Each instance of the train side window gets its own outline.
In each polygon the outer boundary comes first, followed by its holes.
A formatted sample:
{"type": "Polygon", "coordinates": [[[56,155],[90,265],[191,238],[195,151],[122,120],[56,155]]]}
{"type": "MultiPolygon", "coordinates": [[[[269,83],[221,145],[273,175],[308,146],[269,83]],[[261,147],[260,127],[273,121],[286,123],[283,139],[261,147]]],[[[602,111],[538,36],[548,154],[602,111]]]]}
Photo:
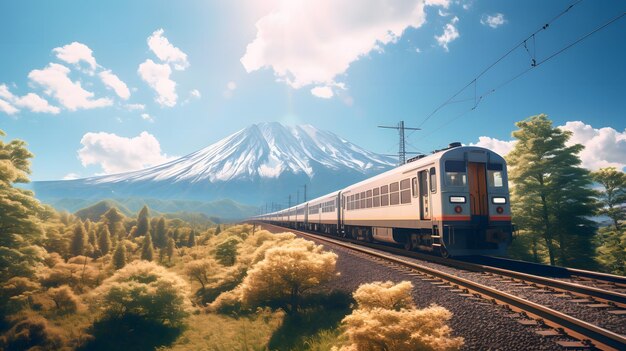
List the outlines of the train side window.
{"type": "Polygon", "coordinates": [[[367,208],[371,208],[372,206],[372,190],[368,190],[366,193],[366,206],[367,208]]]}
{"type": "Polygon", "coordinates": [[[502,164],[491,164],[491,163],[487,165],[487,172],[488,182],[490,187],[503,187],[504,182],[503,179],[503,168],[502,164]]]}
{"type": "Polygon", "coordinates": [[[414,177],[412,179],[411,185],[412,189],[412,193],[413,197],[418,197],[417,179],[418,178],[414,177]]]}
{"type": "Polygon", "coordinates": [[[411,193],[410,178],[409,178],[402,180],[400,183],[400,200],[401,204],[404,204],[411,203],[411,193]]]}
{"type": "Polygon", "coordinates": [[[355,208],[356,210],[360,209],[360,193],[356,193],[358,194],[355,194],[355,208]]]}
{"type": "Polygon", "coordinates": [[[380,198],[379,194],[380,190],[378,187],[373,189],[373,207],[379,207],[380,205],[380,198]]]}
{"type": "Polygon", "coordinates": [[[430,169],[430,189],[432,193],[436,193],[437,189],[437,180],[436,171],[434,167],[433,167],[431,168],[430,169]]]}
{"type": "Polygon", "coordinates": [[[380,200],[381,206],[388,206],[389,204],[388,189],[389,191],[388,185],[384,185],[383,187],[382,185],[380,189],[381,193],[380,200]]]}
{"type": "Polygon", "coordinates": [[[360,208],[366,208],[366,192],[361,192],[360,200],[361,202],[360,208]]]}
{"type": "Polygon", "coordinates": [[[395,205],[399,204],[400,200],[399,195],[399,185],[398,181],[390,184],[389,189],[389,201],[390,205],[395,205]]]}
{"type": "Polygon", "coordinates": [[[446,184],[450,186],[466,186],[467,182],[467,173],[465,161],[457,161],[449,160],[445,162],[445,174],[446,184]]]}

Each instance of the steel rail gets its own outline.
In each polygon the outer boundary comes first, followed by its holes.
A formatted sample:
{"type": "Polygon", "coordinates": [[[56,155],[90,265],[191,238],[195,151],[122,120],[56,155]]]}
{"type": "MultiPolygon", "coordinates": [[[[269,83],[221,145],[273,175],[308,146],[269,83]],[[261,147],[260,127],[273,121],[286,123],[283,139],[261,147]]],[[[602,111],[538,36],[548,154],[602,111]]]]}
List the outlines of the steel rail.
{"type": "MultiPolygon", "coordinates": [[[[464,287],[471,290],[527,312],[568,330],[572,336],[579,338],[583,341],[588,339],[595,347],[605,350],[626,350],[626,337],[544,306],[482,284],[409,261],[364,247],[356,244],[298,230],[286,228],[308,237],[327,242],[389,261],[409,268],[414,269],[464,287]]],[[[270,226],[285,228],[271,224],[263,223],[270,226]]],[[[494,267],[484,267],[492,269],[494,267]]]]}

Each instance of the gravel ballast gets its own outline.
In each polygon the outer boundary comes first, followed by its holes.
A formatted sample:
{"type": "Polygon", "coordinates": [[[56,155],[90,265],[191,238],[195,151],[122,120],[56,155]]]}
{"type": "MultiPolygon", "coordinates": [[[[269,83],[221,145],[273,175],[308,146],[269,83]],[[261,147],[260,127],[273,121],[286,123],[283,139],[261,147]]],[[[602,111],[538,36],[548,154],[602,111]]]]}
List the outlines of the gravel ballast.
{"type": "MultiPolygon", "coordinates": [[[[512,317],[513,313],[502,306],[495,305],[485,300],[472,297],[461,296],[458,292],[452,292],[430,281],[425,280],[409,270],[405,270],[374,259],[371,256],[329,243],[305,237],[309,240],[313,240],[325,246],[326,249],[334,252],[338,255],[337,269],[341,274],[327,287],[350,293],[354,292],[360,284],[378,281],[391,281],[396,283],[407,280],[412,282],[414,286],[413,295],[415,302],[420,308],[424,308],[434,303],[444,307],[452,312],[453,316],[449,324],[453,331],[453,336],[462,336],[465,341],[463,350],[564,350],[555,342],[561,340],[574,341],[566,336],[556,336],[546,337],[538,335],[535,330],[546,329],[537,325],[533,326],[524,325],[519,322],[520,317],[512,317]]],[[[287,231],[289,229],[268,227],[273,232],[287,231]]]]}

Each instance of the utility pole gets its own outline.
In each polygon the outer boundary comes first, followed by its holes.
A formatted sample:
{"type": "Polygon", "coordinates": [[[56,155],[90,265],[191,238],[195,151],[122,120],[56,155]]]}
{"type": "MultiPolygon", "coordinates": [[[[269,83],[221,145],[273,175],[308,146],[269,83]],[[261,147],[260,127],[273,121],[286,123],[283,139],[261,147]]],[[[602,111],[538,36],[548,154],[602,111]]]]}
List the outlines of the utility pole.
{"type": "Polygon", "coordinates": [[[405,130],[421,130],[420,128],[406,127],[405,128],[404,121],[400,121],[397,126],[377,126],[380,128],[394,129],[398,130],[399,134],[399,146],[398,157],[399,161],[398,162],[400,166],[406,163],[406,156],[407,152],[406,151],[405,130]]]}
{"type": "Polygon", "coordinates": [[[301,203],[299,201],[299,188],[297,191],[296,204],[297,204],[301,203]]]}
{"type": "Polygon", "coordinates": [[[304,184],[304,202],[308,201],[307,200],[307,186],[308,185],[304,184]]]}

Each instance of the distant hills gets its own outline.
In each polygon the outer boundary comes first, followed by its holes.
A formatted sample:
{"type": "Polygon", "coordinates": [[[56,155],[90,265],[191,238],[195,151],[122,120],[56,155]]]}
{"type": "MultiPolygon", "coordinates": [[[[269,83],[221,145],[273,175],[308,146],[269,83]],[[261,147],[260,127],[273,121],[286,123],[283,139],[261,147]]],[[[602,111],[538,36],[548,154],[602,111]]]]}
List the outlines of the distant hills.
{"type": "Polygon", "coordinates": [[[100,216],[111,208],[115,207],[122,213],[127,216],[135,216],[140,209],[145,205],[149,207],[152,215],[155,216],[165,214],[166,217],[173,218],[201,220],[204,219],[217,223],[225,221],[239,220],[256,214],[258,208],[251,206],[240,204],[231,200],[221,200],[209,202],[178,200],[145,199],[131,198],[122,198],[118,199],[107,199],[98,201],[83,199],[62,199],[57,202],[49,203],[59,210],[63,210],[74,213],[80,218],[84,220],[88,218],[93,221],[99,220],[100,216]]]}
{"type": "Polygon", "coordinates": [[[150,207],[158,211],[167,212],[189,211],[227,218],[232,218],[257,212],[240,203],[260,205],[268,201],[282,200],[305,184],[309,184],[309,195],[320,195],[361,180],[389,169],[394,165],[394,159],[370,152],[330,132],[317,129],[311,125],[287,126],[274,122],[251,125],[205,148],[165,164],[133,172],[72,180],[34,182],[32,186],[38,198],[58,208],[70,210],[92,205],[97,200],[114,199],[133,212],[142,205],[143,199],[149,199],[150,207]],[[218,206],[225,206],[221,211],[218,206]]]}

